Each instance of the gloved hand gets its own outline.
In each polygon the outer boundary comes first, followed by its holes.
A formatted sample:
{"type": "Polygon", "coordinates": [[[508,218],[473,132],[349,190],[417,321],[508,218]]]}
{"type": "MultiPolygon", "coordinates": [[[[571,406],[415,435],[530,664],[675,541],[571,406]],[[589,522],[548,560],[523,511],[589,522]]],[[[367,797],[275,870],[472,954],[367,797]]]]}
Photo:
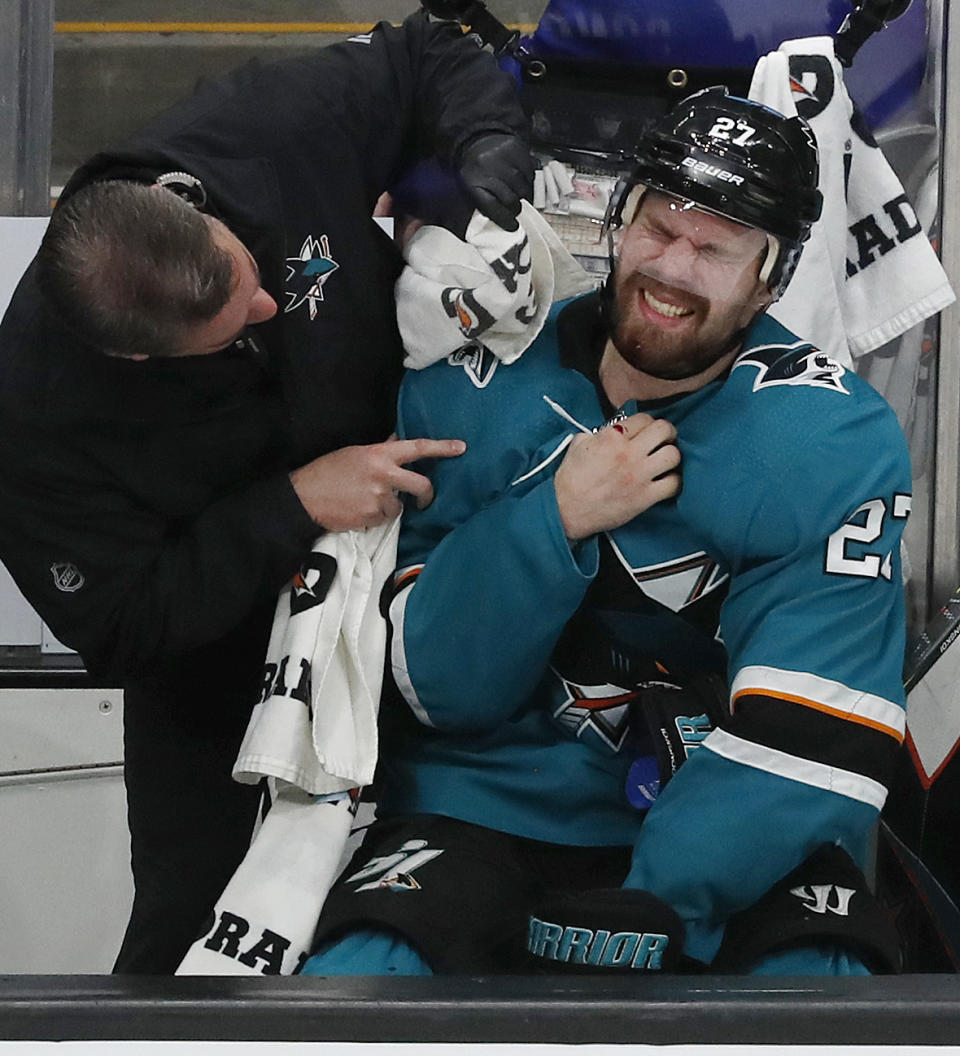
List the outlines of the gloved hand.
{"type": "Polygon", "coordinates": [[[468,194],[478,209],[505,230],[514,231],[518,228],[517,219],[523,198],[532,199],[535,164],[527,146],[519,136],[493,131],[479,133],[460,148],[457,160],[459,176],[468,194]]]}
{"type": "Polygon", "coordinates": [[[576,974],[593,974],[677,971],[681,964],[685,928],[682,921],[670,905],[650,893],[634,889],[618,888],[553,893],[544,897],[529,915],[527,937],[528,969],[537,972],[570,972],[576,974]]]}

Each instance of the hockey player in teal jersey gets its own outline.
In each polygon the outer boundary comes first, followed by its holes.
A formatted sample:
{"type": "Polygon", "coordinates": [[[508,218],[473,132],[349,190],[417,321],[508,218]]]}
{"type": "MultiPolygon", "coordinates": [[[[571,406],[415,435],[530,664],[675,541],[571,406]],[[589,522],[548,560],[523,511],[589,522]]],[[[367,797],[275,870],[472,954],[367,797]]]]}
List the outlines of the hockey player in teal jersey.
{"type": "Polygon", "coordinates": [[[683,102],[648,134],[612,217],[622,225],[615,267],[604,291],[555,306],[542,333],[516,364],[500,367],[481,347],[406,378],[399,399],[403,435],[464,438],[467,454],[429,468],[437,498],[430,507],[406,514],[391,612],[393,677],[404,702],[387,702],[376,824],[326,905],[308,973],[516,970],[526,932],[532,963],[554,970],[659,969],[695,964],[727,971],[853,973],[896,968],[896,941],[860,872],[904,728],[901,676],[905,629],[898,545],[910,505],[911,474],[905,442],[892,411],[868,385],[764,314],[786,285],[819,207],[816,148],[806,124],[711,88],[683,102]]]}

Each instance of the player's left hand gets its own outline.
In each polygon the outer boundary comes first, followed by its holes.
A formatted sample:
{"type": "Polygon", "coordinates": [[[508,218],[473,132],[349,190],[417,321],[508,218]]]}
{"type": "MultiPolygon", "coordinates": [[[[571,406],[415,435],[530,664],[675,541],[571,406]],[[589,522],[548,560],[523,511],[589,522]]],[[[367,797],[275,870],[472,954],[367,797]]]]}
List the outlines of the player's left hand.
{"type": "Polygon", "coordinates": [[[481,212],[507,231],[517,231],[522,198],[532,199],[535,163],[526,144],[519,136],[500,132],[483,132],[470,139],[459,151],[457,166],[462,183],[473,202],[481,212]]]}
{"type": "Polygon", "coordinates": [[[676,429],[667,419],[655,419],[640,411],[593,433],[581,433],[574,436],[554,477],[557,506],[567,539],[577,540],[624,525],[654,504],[677,495],[680,490],[680,453],[675,444],[676,429]]]}

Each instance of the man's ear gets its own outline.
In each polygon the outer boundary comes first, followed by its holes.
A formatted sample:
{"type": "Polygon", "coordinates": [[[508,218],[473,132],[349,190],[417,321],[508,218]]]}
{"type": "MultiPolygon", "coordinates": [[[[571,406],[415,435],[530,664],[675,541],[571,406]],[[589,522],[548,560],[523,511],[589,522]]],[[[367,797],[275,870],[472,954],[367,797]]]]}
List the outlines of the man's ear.
{"type": "Polygon", "coordinates": [[[765,312],[776,299],[774,290],[764,284],[762,284],[754,302],[758,313],[765,312]]]}

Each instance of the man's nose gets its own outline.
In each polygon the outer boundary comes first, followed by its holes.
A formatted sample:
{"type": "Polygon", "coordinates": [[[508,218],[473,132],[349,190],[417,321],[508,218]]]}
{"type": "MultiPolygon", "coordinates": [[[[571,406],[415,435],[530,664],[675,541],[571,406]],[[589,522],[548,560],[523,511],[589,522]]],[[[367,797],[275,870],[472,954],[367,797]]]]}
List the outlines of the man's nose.
{"type": "Polygon", "coordinates": [[[689,277],[698,260],[698,253],[694,246],[686,238],[676,238],[669,241],[664,247],[658,257],[658,263],[663,270],[675,275],[689,277]]]}
{"type": "Polygon", "coordinates": [[[259,287],[251,300],[246,321],[248,325],[265,321],[273,317],[278,309],[276,301],[263,287],[259,287]]]}

